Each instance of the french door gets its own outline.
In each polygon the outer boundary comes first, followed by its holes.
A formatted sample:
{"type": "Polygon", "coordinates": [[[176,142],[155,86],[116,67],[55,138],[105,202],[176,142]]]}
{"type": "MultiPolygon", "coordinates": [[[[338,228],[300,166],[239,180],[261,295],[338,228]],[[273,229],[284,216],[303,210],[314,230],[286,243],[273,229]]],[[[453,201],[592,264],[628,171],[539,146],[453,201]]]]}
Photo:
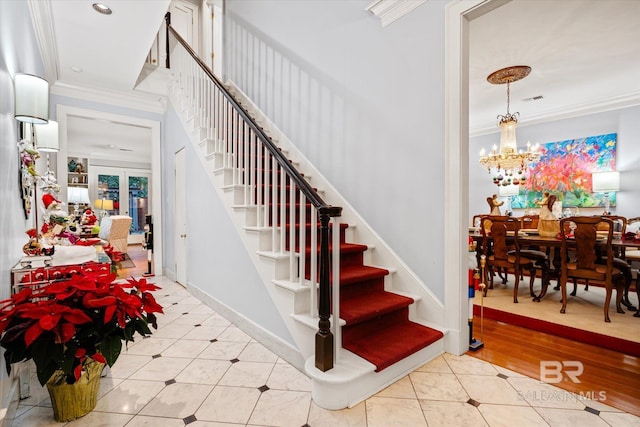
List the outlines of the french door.
{"type": "Polygon", "coordinates": [[[128,244],[139,244],[144,242],[144,236],[145,216],[149,213],[151,190],[151,172],[147,170],[96,166],[90,166],[90,191],[93,206],[99,217],[104,213],[111,215],[126,215],[132,217],[132,222],[128,240],[128,244]]]}

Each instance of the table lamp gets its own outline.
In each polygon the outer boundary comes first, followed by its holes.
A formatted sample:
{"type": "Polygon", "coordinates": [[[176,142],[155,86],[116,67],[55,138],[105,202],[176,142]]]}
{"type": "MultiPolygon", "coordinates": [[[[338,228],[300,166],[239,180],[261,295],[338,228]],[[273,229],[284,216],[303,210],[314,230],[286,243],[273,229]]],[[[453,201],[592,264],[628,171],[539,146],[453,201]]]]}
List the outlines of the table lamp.
{"type": "Polygon", "coordinates": [[[618,171],[608,171],[606,172],[594,172],[592,175],[592,186],[593,192],[599,192],[604,193],[605,210],[603,215],[610,215],[610,193],[619,191],[620,187],[620,176],[618,171]]]}
{"type": "Polygon", "coordinates": [[[94,202],[94,208],[101,211],[101,217],[104,217],[108,215],[108,211],[113,210],[114,208],[113,200],[107,199],[96,199],[94,202]]]}
{"type": "Polygon", "coordinates": [[[79,204],[89,204],[90,202],[88,188],[78,187],[68,187],[67,191],[68,195],[67,200],[69,204],[74,204],[74,216],[77,218],[79,215],[79,204]]]}
{"type": "Polygon", "coordinates": [[[506,186],[501,185],[499,188],[499,194],[501,197],[506,196],[508,201],[507,212],[512,212],[512,205],[513,197],[519,194],[520,186],[511,184],[506,186]]]}

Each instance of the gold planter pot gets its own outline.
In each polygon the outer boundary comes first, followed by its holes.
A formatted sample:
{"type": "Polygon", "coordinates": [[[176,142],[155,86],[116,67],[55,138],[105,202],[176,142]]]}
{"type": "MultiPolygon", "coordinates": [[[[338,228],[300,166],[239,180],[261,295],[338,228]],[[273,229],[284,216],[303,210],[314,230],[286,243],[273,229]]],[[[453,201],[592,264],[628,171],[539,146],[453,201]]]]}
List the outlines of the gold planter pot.
{"type": "Polygon", "coordinates": [[[46,385],[51,399],[55,420],[59,422],[64,422],[74,420],[85,415],[93,410],[96,405],[101,373],[105,365],[94,361],[86,364],[80,379],[73,384],[67,384],[65,380],[65,374],[61,371],[57,371],[49,380],[46,385]]]}

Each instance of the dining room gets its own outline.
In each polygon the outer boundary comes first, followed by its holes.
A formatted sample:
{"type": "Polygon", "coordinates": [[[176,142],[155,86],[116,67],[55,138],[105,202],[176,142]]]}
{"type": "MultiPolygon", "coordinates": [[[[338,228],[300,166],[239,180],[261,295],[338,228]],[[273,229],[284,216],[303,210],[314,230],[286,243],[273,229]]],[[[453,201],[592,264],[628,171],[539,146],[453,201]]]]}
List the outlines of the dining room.
{"type": "MultiPolygon", "coordinates": [[[[554,4],[554,13],[549,15],[544,2],[511,1],[469,22],[469,164],[468,224],[477,244],[482,242],[479,215],[499,215],[520,220],[522,240],[540,238],[539,229],[549,233],[550,244],[540,247],[552,271],[546,292],[542,298],[542,273],[539,264],[535,274],[532,297],[529,286],[531,272],[523,268],[519,288],[515,291],[516,278],[512,268],[505,284],[496,274],[492,289],[476,293],[473,302],[473,338],[486,343],[480,352],[471,352],[486,360],[492,356],[525,374],[540,376],[541,360],[565,360],[572,358],[570,349],[586,345],[588,349],[572,357],[585,361],[595,359],[596,355],[610,349],[633,366],[619,377],[639,378],[640,317],[634,317],[635,311],[623,305],[619,314],[616,303],[616,285],[612,285],[608,314],[611,322],[604,322],[607,286],[594,280],[576,279],[567,278],[563,314],[560,255],[553,261],[553,254],[561,249],[560,221],[564,218],[601,216],[605,213],[630,219],[640,216],[640,104],[640,81],[634,77],[640,73],[640,47],[628,38],[639,31],[634,21],[639,13],[634,2],[591,3],[586,7],[575,0],[554,4]],[[535,342],[537,333],[546,334],[535,342]],[[549,205],[549,195],[556,199],[549,205]]],[[[633,309],[640,307],[640,299],[636,293],[640,263],[625,256],[638,248],[617,248],[614,258],[620,258],[628,264],[631,277],[628,298],[633,309]]],[[[616,224],[613,239],[622,242],[622,230],[616,224]]],[[[627,225],[626,233],[637,233],[638,223],[627,225]]],[[[576,261],[575,252],[568,251],[568,261],[576,261]]],[[[635,245],[638,241],[628,234],[626,242],[635,245]]],[[[629,392],[620,399],[630,402],[629,392]]],[[[602,359],[619,360],[609,354],[602,359]]],[[[522,245],[525,251],[536,245],[522,245]]],[[[602,230],[596,235],[601,241],[602,230]]]]}

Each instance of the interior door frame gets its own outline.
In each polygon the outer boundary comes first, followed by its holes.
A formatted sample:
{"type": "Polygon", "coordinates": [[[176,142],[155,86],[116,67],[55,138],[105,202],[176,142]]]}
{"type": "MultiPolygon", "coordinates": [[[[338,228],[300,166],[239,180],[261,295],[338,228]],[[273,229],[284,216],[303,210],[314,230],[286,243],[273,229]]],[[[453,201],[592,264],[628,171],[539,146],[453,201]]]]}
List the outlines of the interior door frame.
{"type": "Polygon", "coordinates": [[[175,281],[185,287],[187,283],[187,267],[188,251],[186,227],[186,154],[185,146],[175,152],[174,157],[174,218],[175,222],[174,229],[174,251],[175,273],[175,281]]]}
{"type": "MultiPolygon", "coordinates": [[[[149,128],[151,132],[151,177],[153,184],[151,194],[152,201],[150,205],[150,212],[153,216],[154,232],[153,266],[157,276],[163,272],[163,240],[162,236],[163,224],[162,207],[161,134],[160,121],[151,120],[94,110],[59,104],[56,107],[56,118],[59,124],[59,152],[57,158],[57,174],[59,178],[66,177],[68,149],[68,117],[73,116],[109,121],[149,128]]],[[[58,180],[61,187],[60,197],[66,202],[67,188],[67,178],[58,180]]]]}
{"type": "Polygon", "coordinates": [[[443,208],[445,212],[444,230],[447,237],[444,242],[445,321],[449,331],[445,340],[445,351],[454,354],[463,354],[468,351],[469,335],[468,321],[470,302],[468,296],[468,249],[469,171],[469,22],[508,2],[510,0],[458,0],[447,5],[445,9],[445,95],[444,103],[445,111],[445,187],[443,208]]]}

